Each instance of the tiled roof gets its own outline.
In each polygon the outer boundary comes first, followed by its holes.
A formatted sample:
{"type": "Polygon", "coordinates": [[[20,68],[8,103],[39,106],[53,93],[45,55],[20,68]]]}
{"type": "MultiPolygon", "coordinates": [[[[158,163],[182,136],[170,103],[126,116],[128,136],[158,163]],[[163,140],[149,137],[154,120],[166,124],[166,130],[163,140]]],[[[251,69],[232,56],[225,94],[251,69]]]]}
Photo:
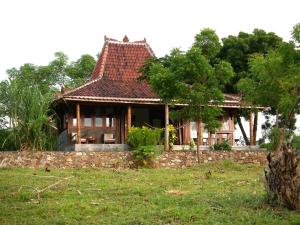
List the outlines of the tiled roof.
{"type": "Polygon", "coordinates": [[[139,73],[139,69],[144,63],[147,58],[155,55],[147,43],[145,39],[141,41],[130,42],[126,35],[122,41],[117,41],[117,40],[105,37],[105,42],[101,53],[98,61],[92,74],[91,79],[95,79],[103,77],[113,80],[129,80],[138,78],[141,74],[139,73]]]}
{"type": "MultiPolygon", "coordinates": [[[[124,37],[123,41],[119,41],[105,37],[105,42],[98,61],[92,74],[90,81],[83,85],[63,94],[59,99],[63,99],[71,101],[85,101],[119,103],[130,103],[153,104],[162,104],[159,98],[152,90],[149,84],[144,81],[138,81],[137,78],[140,77],[139,69],[144,63],[148,57],[155,55],[144,38],[142,41],[130,42],[127,36],[124,37]]],[[[224,94],[225,100],[219,107],[231,107],[236,108],[241,107],[241,97],[237,95],[224,94]]]]}
{"type": "Polygon", "coordinates": [[[91,76],[91,80],[85,84],[66,93],[61,97],[81,96],[85,98],[105,97],[124,98],[157,98],[157,96],[146,82],[136,80],[142,75],[139,71],[140,67],[144,64],[148,57],[155,55],[145,40],[134,42],[130,42],[127,36],[124,37],[123,41],[118,41],[114,39],[108,38],[105,35],[105,42],[102,51],[91,76]]]}
{"type": "Polygon", "coordinates": [[[146,82],[142,81],[138,81],[133,79],[129,80],[112,80],[104,77],[101,79],[94,80],[70,92],[65,94],[64,97],[78,96],[93,97],[104,97],[127,98],[158,98],[156,94],[152,91],[150,86],[146,82]]]}

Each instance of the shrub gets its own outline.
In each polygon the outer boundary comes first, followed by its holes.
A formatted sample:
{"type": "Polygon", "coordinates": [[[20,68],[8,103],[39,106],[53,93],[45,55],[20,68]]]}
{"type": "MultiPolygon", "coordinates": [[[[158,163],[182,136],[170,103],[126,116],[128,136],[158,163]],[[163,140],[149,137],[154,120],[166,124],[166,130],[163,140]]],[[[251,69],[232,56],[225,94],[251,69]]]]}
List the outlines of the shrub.
{"type": "Polygon", "coordinates": [[[192,150],[193,150],[196,145],[194,141],[194,139],[191,139],[189,143],[189,149],[192,150]]]}
{"type": "Polygon", "coordinates": [[[300,148],[300,135],[294,135],[292,141],[291,145],[292,143],[292,148],[296,150],[299,150],[300,148]]]}
{"type": "Polygon", "coordinates": [[[231,151],[231,147],[227,140],[226,140],[222,142],[218,142],[213,145],[213,150],[220,150],[227,151],[231,151]]]}
{"type": "Polygon", "coordinates": [[[11,136],[12,131],[9,129],[0,129],[0,151],[7,151],[16,150],[20,147],[18,146],[17,146],[16,142],[14,142],[11,136]]]}
{"type": "Polygon", "coordinates": [[[133,154],[133,158],[138,162],[142,164],[142,166],[146,166],[150,164],[155,157],[157,155],[161,152],[159,148],[155,145],[161,144],[162,138],[162,129],[157,128],[153,129],[146,127],[138,128],[140,127],[132,127],[129,132],[127,141],[128,143],[132,148],[133,154]]]}
{"type": "Polygon", "coordinates": [[[261,143],[260,146],[260,148],[266,148],[267,150],[271,150],[272,148],[272,144],[270,143],[261,143]]]}
{"type": "Polygon", "coordinates": [[[145,146],[138,146],[138,147],[133,149],[133,155],[134,159],[139,161],[143,162],[143,165],[146,165],[158,155],[162,152],[161,151],[159,148],[159,147],[152,145],[149,145],[145,146]]]}
{"type": "Polygon", "coordinates": [[[162,129],[157,128],[153,129],[146,127],[143,126],[142,128],[136,127],[132,127],[129,132],[127,141],[128,143],[133,149],[138,147],[140,146],[144,146],[161,144],[162,138],[161,139],[162,133],[162,129]]]}
{"type": "Polygon", "coordinates": [[[175,142],[177,138],[176,134],[176,130],[174,126],[171,124],[168,125],[169,139],[169,149],[172,150],[173,148],[174,142],[175,142]]]}

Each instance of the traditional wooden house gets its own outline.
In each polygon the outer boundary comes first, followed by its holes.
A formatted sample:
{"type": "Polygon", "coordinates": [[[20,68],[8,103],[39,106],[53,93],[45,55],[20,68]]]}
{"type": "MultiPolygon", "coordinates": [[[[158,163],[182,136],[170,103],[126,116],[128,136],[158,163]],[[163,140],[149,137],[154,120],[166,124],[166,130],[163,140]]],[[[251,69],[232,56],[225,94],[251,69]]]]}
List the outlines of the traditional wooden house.
{"type": "MultiPolygon", "coordinates": [[[[103,48],[90,79],[86,84],[67,92],[61,94],[54,102],[55,109],[60,118],[59,129],[60,133],[59,138],[59,148],[73,150],[99,150],[107,148],[114,149],[127,149],[126,138],[131,126],[140,126],[163,127],[169,122],[168,115],[168,107],[164,105],[148,84],[144,81],[138,81],[137,78],[140,77],[139,69],[144,63],[147,58],[155,55],[145,39],[141,41],[130,42],[126,35],[122,41],[105,37],[103,48]]],[[[171,121],[177,128],[177,145],[189,145],[191,138],[203,145],[210,145],[220,139],[227,139],[233,146],[234,142],[234,110],[240,107],[240,96],[225,94],[225,100],[221,106],[224,110],[224,115],[220,119],[222,122],[222,126],[217,132],[212,134],[205,131],[202,126],[201,138],[197,141],[197,123],[192,121],[179,121],[175,122],[171,121]]]]}

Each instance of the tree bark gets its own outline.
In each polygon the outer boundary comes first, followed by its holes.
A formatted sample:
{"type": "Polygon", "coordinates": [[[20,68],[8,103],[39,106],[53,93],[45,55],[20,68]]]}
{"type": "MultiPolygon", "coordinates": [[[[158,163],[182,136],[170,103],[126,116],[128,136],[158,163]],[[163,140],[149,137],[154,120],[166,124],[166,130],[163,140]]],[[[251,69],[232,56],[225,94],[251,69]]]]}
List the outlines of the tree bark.
{"type": "Polygon", "coordinates": [[[201,121],[199,118],[197,121],[197,160],[199,165],[200,163],[200,151],[199,146],[202,145],[202,126],[201,121]]]}
{"type": "Polygon", "coordinates": [[[256,145],[257,132],[258,118],[258,112],[256,111],[254,115],[253,130],[253,145],[256,145]]]}
{"type": "Polygon", "coordinates": [[[281,150],[278,155],[269,153],[268,158],[268,170],[265,171],[265,177],[267,184],[269,199],[272,203],[276,203],[283,204],[290,209],[300,211],[300,169],[299,171],[300,160],[299,156],[285,146],[281,150]]]}
{"type": "Polygon", "coordinates": [[[165,106],[165,133],[164,146],[164,150],[167,151],[169,150],[169,132],[168,128],[169,124],[169,108],[167,104],[165,106]]]}
{"type": "Polygon", "coordinates": [[[245,132],[244,128],[242,124],[240,115],[235,116],[237,117],[237,121],[241,131],[246,144],[246,145],[250,145],[250,144],[249,140],[245,132]]]}

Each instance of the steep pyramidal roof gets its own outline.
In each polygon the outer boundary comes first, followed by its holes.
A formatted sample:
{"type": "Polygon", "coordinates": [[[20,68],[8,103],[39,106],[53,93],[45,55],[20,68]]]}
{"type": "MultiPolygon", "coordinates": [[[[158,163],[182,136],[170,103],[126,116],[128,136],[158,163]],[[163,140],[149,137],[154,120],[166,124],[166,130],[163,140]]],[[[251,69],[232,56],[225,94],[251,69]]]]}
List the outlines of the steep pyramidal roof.
{"type": "Polygon", "coordinates": [[[101,53],[98,61],[92,74],[91,79],[96,79],[101,77],[106,78],[112,80],[130,80],[138,78],[140,76],[139,69],[144,63],[147,58],[155,55],[147,43],[145,39],[141,41],[130,42],[126,34],[122,41],[118,41],[114,39],[108,38],[105,35],[105,42],[101,53]]]}
{"type": "Polygon", "coordinates": [[[158,98],[151,88],[146,82],[136,80],[142,75],[139,71],[140,67],[144,64],[148,57],[154,56],[153,51],[147,43],[145,39],[141,41],[130,42],[126,34],[122,41],[118,41],[110,38],[104,37],[105,42],[101,54],[92,73],[90,81],[83,85],[65,94],[64,97],[68,97],[95,98],[138,98],[142,99],[147,98],[158,98]]]}

